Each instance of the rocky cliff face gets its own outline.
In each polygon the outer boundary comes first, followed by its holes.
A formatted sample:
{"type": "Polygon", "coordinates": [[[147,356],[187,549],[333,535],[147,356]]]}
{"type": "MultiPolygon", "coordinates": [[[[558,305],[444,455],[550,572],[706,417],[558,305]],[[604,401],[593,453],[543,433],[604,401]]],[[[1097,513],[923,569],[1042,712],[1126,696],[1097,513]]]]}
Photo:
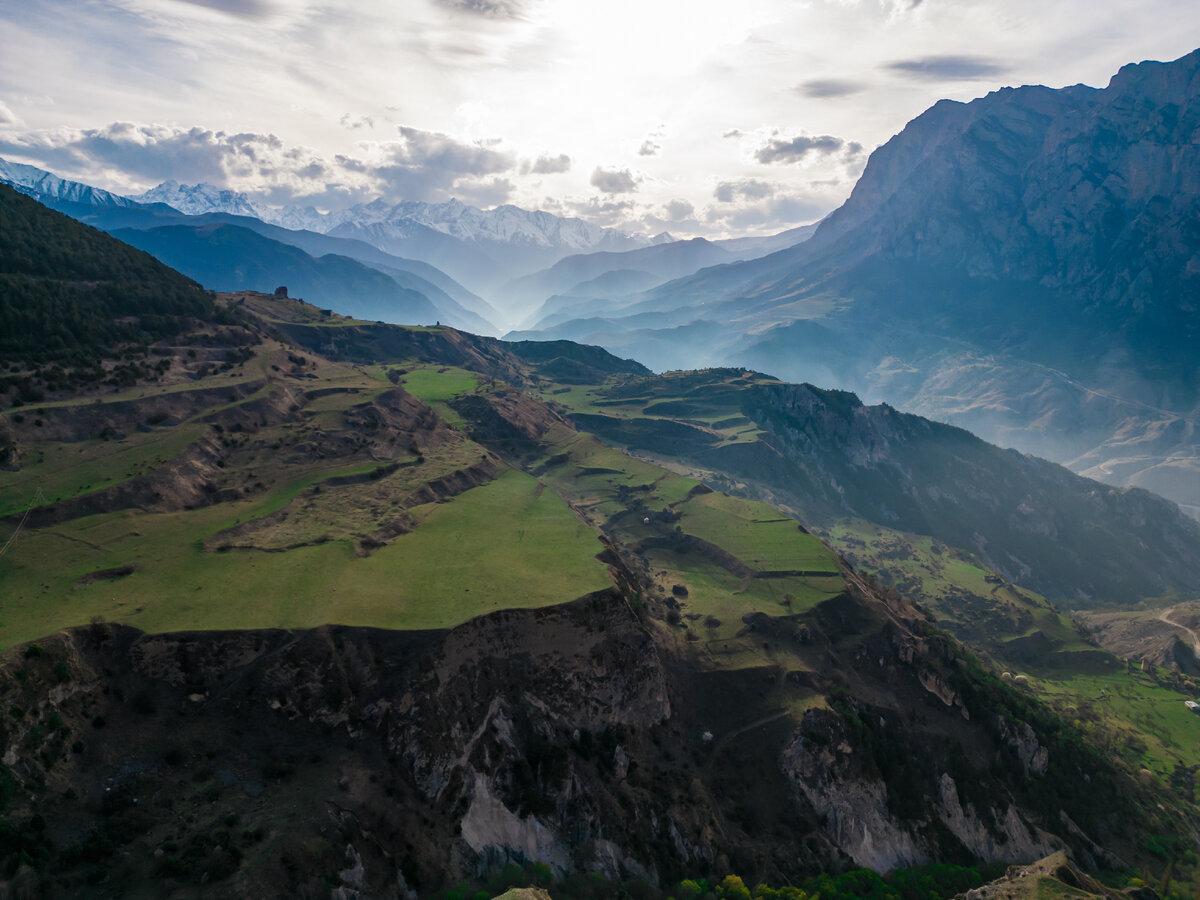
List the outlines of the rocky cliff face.
{"type": "Polygon", "coordinates": [[[1024,860],[1065,845],[1097,862],[1097,842],[1126,853],[1126,827],[1143,819],[1134,788],[1034,703],[980,673],[910,607],[877,599],[867,585],[848,572],[850,591],[795,621],[757,621],[764,640],[803,640],[823,663],[807,671],[757,667],[722,671],[705,668],[664,622],[636,615],[620,594],[605,592],[550,609],[496,613],[447,632],[401,633],[334,627],[314,631],[150,635],[102,624],[62,633],[3,657],[3,771],[9,823],[73,894],[151,883],[164,896],[204,882],[214,897],[283,889],[295,897],[331,883],[353,897],[409,897],[494,870],[508,860],[543,861],[560,872],[586,870],[658,880],[729,871],[774,881],[855,863],[883,868],[935,859],[1024,860]]]}

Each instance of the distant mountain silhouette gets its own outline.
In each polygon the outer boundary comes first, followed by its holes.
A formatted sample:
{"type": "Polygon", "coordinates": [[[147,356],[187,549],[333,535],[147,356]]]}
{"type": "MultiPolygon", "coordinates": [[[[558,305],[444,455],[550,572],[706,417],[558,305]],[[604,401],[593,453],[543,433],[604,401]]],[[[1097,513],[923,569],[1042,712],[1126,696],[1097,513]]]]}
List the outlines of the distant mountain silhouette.
{"type": "Polygon", "coordinates": [[[174,225],[146,230],[118,229],[112,235],[145,251],[215,291],[255,290],[267,292],[284,283],[290,294],[355,317],[404,324],[433,324],[442,314],[424,295],[401,287],[386,275],[349,258],[332,255],[314,258],[297,248],[281,244],[234,225],[195,226],[174,225]]]}

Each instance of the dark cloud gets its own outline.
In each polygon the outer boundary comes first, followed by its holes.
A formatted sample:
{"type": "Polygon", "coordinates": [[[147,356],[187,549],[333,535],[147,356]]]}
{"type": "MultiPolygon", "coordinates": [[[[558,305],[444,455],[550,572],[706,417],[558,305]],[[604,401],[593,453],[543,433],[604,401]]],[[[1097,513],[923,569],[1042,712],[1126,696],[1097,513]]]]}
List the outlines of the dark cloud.
{"type": "Polygon", "coordinates": [[[764,139],[754,151],[754,158],[761,164],[786,164],[799,163],[811,156],[840,157],[843,162],[851,166],[856,165],[862,156],[863,150],[862,144],[831,135],[800,135],[789,137],[775,130],[770,136],[764,139]]]}
{"type": "Polygon", "coordinates": [[[308,162],[308,152],[297,149],[289,151],[275,135],[217,132],[197,127],[184,130],[159,126],[117,122],[98,129],[62,129],[0,139],[0,149],[33,157],[52,168],[85,174],[113,168],[133,178],[160,181],[170,179],[224,183],[228,176],[253,174],[261,163],[286,164],[305,156],[302,166],[308,162]]]}
{"type": "Polygon", "coordinates": [[[566,153],[555,156],[539,156],[527,170],[534,174],[553,174],[564,173],[570,170],[572,163],[571,159],[566,153]]]}
{"type": "Polygon", "coordinates": [[[902,60],[887,64],[884,68],[912,78],[938,81],[987,79],[1005,72],[1008,67],[989,58],[961,55],[935,55],[916,59],[902,60]]]}
{"type": "Polygon", "coordinates": [[[484,17],[508,19],[519,18],[523,11],[524,3],[519,0],[434,0],[435,5],[454,12],[484,17]]]}
{"type": "Polygon", "coordinates": [[[334,157],[335,164],[340,168],[346,171],[361,173],[365,173],[368,169],[367,165],[360,160],[339,154],[334,157]]]}
{"type": "Polygon", "coordinates": [[[460,179],[468,179],[462,184],[465,191],[472,180],[511,171],[516,160],[484,143],[464,143],[442,133],[427,132],[406,126],[397,126],[402,140],[376,145],[386,160],[373,171],[380,178],[384,192],[390,197],[413,200],[440,200],[458,188],[460,179]]]}
{"type": "Polygon", "coordinates": [[[628,169],[620,170],[607,170],[597,167],[591,175],[590,184],[602,192],[610,195],[636,192],[638,181],[628,169]]]}
{"type": "Polygon", "coordinates": [[[722,138],[733,138],[742,136],[743,132],[739,129],[733,128],[735,129],[730,129],[722,133],[722,138]]]}
{"type": "Polygon", "coordinates": [[[677,199],[667,202],[664,206],[665,217],[668,221],[675,222],[679,222],[690,218],[694,216],[695,212],[694,206],[686,200],[677,199]]]}
{"type": "Polygon", "coordinates": [[[305,180],[311,180],[315,181],[327,178],[332,174],[330,170],[323,161],[317,159],[313,159],[306,165],[296,170],[296,175],[305,180]]]}
{"type": "Polygon", "coordinates": [[[799,135],[791,138],[779,136],[772,136],[756,150],[754,156],[757,161],[764,164],[785,163],[797,163],[810,154],[823,155],[833,155],[847,148],[847,143],[841,138],[829,135],[821,135],[815,136],[799,135]]]}
{"type": "Polygon", "coordinates": [[[645,140],[639,149],[638,153],[642,156],[656,156],[662,147],[650,140],[645,140]]]}
{"type": "Polygon", "coordinates": [[[493,149],[494,142],[464,143],[442,133],[424,131],[402,125],[396,127],[401,136],[401,145],[390,145],[397,161],[435,171],[466,175],[482,176],[507,171],[513,167],[512,157],[493,149]]]}
{"type": "Polygon", "coordinates": [[[851,95],[865,90],[866,85],[858,81],[832,78],[834,79],[811,79],[801,83],[794,88],[795,92],[803,96],[814,98],[833,98],[851,95]]]}
{"type": "Polygon", "coordinates": [[[714,196],[720,203],[731,203],[740,199],[745,200],[755,200],[773,196],[776,192],[776,186],[758,179],[740,179],[742,180],[720,182],[714,191],[714,196]]]}
{"type": "Polygon", "coordinates": [[[156,183],[171,179],[190,183],[207,182],[221,187],[250,182],[249,189],[280,203],[288,197],[318,197],[331,191],[339,196],[358,196],[365,191],[391,199],[444,200],[458,193],[483,203],[503,202],[512,194],[512,184],[498,176],[515,169],[515,159],[497,148],[495,142],[465,143],[443,134],[400,127],[398,141],[359,143],[359,153],[324,158],[305,147],[288,146],[273,134],[230,133],[198,128],[184,129],[119,122],[97,129],[64,129],[0,136],[0,156],[9,153],[73,178],[93,182],[156,183]]]}
{"type": "Polygon", "coordinates": [[[239,18],[250,20],[261,20],[270,16],[273,11],[271,4],[265,0],[175,0],[178,2],[217,10],[239,18]]]}

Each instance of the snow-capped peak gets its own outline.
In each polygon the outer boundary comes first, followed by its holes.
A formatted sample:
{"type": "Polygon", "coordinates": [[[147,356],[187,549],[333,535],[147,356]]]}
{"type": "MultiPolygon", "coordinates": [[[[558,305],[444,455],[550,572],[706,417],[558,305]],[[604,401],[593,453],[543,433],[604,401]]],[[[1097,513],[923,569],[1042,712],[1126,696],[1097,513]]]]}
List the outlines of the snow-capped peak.
{"type": "Polygon", "coordinates": [[[0,158],[0,182],[8,183],[21,192],[34,196],[58,201],[80,203],[99,206],[112,206],[124,207],[135,205],[126,198],[82,183],[63,179],[54,174],[30,165],[15,163],[0,158]]]}
{"type": "Polygon", "coordinates": [[[141,203],[164,203],[186,214],[195,215],[218,212],[264,218],[269,211],[261,208],[251,200],[246,193],[223,189],[207,183],[185,185],[173,180],[168,180],[131,199],[141,203]]]}

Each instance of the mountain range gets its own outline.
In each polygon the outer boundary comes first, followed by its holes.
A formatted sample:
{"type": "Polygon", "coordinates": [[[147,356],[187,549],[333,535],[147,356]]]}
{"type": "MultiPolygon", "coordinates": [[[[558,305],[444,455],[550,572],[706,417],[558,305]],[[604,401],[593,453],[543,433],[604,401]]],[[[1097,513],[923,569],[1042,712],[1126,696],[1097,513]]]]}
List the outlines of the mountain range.
{"type": "Polygon", "coordinates": [[[961,425],[997,443],[1048,457],[1115,484],[1139,484],[1200,510],[1197,308],[1200,288],[1200,153],[1194,138],[1200,119],[1200,57],[1200,51],[1169,63],[1147,62],[1124,67],[1105,89],[1025,87],[1001,90],[967,103],[940,101],[872,154],[849,200],[822,222],[808,241],[761,258],[708,269],[615,303],[512,337],[581,339],[660,366],[745,365],[792,379],[855,390],[865,397],[961,425]]]}
{"type": "Polygon", "coordinates": [[[283,227],[361,240],[399,256],[420,258],[444,270],[457,280],[483,293],[515,275],[545,266],[570,253],[628,249],[673,240],[666,233],[652,240],[610,229],[601,228],[577,218],[565,218],[541,211],[529,211],[505,204],[486,211],[452,200],[442,203],[411,201],[392,203],[379,199],[337,211],[321,212],[313,207],[286,206],[278,209],[252,200],[246,193],[220,189],[208,184],[184,185],[170,180],[130,199],[143,203],[164,203],[187,214],[224,213],[254,217],[283,227]]]}
{"type": "Polygon", "coordinates": [[[697,253],[695,242],[680,242],[665,233],[649,239],[542,212],[503,206],[485,211],[458,202],[389,204],[381,199],[328,214],[302,207],[273,208],[254,201],[249,195],[204,184],[184,185],[171,180],[134,197],[124,197],[29,166],[0,159],[0,180],[59,210],[103,230],[149,230],[170,225],[198,229],[188,238],[191,254],[182,253],[182,234],[176,229],[173,240],[142,238],[140,246],[175,249],[162,259],[212,288],[259,288],[291,284],[294,293],[349,313],[365,315],[373,308],[386,322],[417,323],[433,309],[435,319],[480,333],[498,333],[548,300],[561,283],[562,268],[543,274],[539,270],[582,255],[589,261],[568,262],[569,271],[588,269],[595,277],[608,271],[637,270],[640,279],[614,290],[612,280],[602,297],[649,288],[712,263],[762,255],[808,238],[812,225],[774,235],[703,243],[707,251],[697,253]],[[314,277],[314,269],[331,267],[316,260],[330,254],[351,258],[392,278],[403,289],[423,294],[428,303],[395,304],[395,289],[357,268],[338,264],[340,277],[348,279],[339,290],[329,290],[333,282],[314,277]],[[270,241],[298,248],[315,259],[306,261],[289,252],[249,236],[222,231],[221,247],[205,247],[217,223],[249,230],[270,241]],[[203,262],[206,254],[221,256],[220,278],[212,282],[214,267],[203,262]],[[343,304],[350,294],[359,298],[354,308],[343,304]],[[492,303],[462,285],[467,284],[488,295],[492,303]],[[639,254],[662,247],[663,253],[639,254]]]}

